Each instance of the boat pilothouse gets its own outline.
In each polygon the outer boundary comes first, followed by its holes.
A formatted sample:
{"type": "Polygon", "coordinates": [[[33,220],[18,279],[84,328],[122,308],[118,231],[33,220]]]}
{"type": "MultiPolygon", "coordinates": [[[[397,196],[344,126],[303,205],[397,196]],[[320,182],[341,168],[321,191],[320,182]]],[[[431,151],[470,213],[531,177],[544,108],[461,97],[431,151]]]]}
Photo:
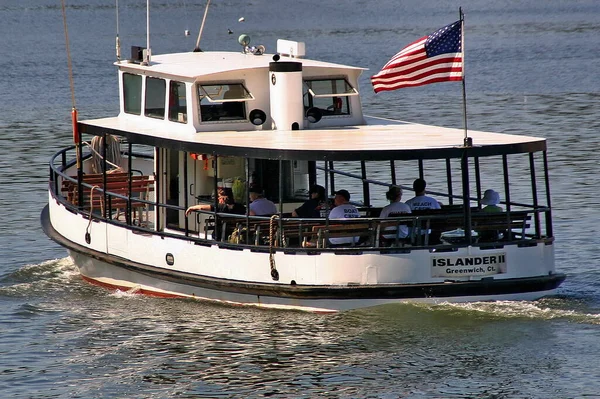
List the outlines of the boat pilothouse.
{"type": "Polygon", "coordinates": [[[86,280],[107,287],[155,295],[189,297],[247,305],[329,312],[407,301],[461,301],[535,299],[553,293],[566,276],[555,272],[550,194],[545,138],[470,131],[473,145],[464,145],[461,130],[363,116],[358,79],[364,69],[306,59],[303,42],[279,41],[276,54],[267,54],[263,47],[250,49],[242,38],[243,52],[197,52],[156,55],[147,63],[134,59],[117,63],[120,93],[120,115],[78,123],[80,132],[91,137],[89,144],[83,139],[55,154],[50,164],[49,204],[41,215],[46,234],[66,248],[86,280]],[[412,183],[417,177],[427,181],[427,192],[443,205],[438,209],[381,217],[382,208],[387,204],[384,194],[391,186],[404,188],[402,202],[412,197],[412,183]],[[321,217],[293,217],[294,212],[305,202],[316,184],[328,194],[323,200],[321,217]],[[329,197],[346,189],[360,218],[339,219],[328,216],[335,204],[329,197]],[[249,209],[251,186],[276,204],[276,214],[253,216],[249,209]],[[481,200],[486,189],[493,188],[501,195],[501,212],[484,212],[481,200]],[[218,203],[225,192],[243,211],[232,212],[218,203]]]}

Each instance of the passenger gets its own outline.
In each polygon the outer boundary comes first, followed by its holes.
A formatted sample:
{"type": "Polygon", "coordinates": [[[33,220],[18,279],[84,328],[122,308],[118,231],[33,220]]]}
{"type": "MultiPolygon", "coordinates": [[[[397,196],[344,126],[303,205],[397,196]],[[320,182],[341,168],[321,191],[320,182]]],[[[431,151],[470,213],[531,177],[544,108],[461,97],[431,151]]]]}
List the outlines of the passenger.
{"type": "Polygon", "coordinates": [[[277,213],[277,208],[275,204],[271,201],[264,197],[264,191],[260,185],[255,184],[251,186],[249,190],[249,194],[251,202],[249,206],[249,216],[269,216],[273,215],[277,213]]]}
{"type": "Polygon", "coordinates": [[[435,199],[426,195],[426,181],[418,177],[413,183],[413,189],[415,192],[415,197],[412,198],[406,201],[406,204],[413,210],[441,209],[440,203],[435,199]]]}
{"type": "Polygon", "coordinates": [[[313,185],[310,189],[309,193],[310,199],[304,202],[299,208],[295,209],[292,213],[292,217],[310,218],[314,218],[325,217],[326,213],[326,207],[325,188],[319,185],[313,185]]]}
{"type": "MultiPolygon", "coordinates": [[[[219,187],[217,191],[218,195],[218,203],[216,212],[229,213],[242,215],[246,213],[246,209],[244,205],[234,202],[233,192],[229,189],[219,187]]],[[[185,213],[186,218],[192,211],[203,210],[210,211],[214,211],[214,204],[199,204],[188,207],[185,213]]]]}
{"type": "MultiPolygon", "coordinates": [[[[480,210],[483,212],[497,213],[503,211],[502,207],[498,206],[500,202],[500,196],[494,189],[489,189],[484,192],[484,195],[481,199],[481,204],[487,205],[480,210]]],[[[502,230],[486,230],[480,231],[478,233],[479,242],[492,242],[497,241],[501,239],[506,235],[506,231],[502,230]]]]}
{"type": "Polygon", "coordinates": [[[498,206],[500,202],[500,196],[494,189],[489,189],[484,192],[484,195],[481,200],[481,204],[486,205],[486,206],[482,208],[482,211],[489,212],[501,212],[503,211],[502,207],[498,206]]]}
{"type": "MultiPolygon", "coordinates": [[[[357,208],[353,205],[349,203],[350,195],[348,191],[344,189],[335,192],[334,203],[334,208],[330,211],[329,218],[332,219],[359,218],[360,214],[357,208]]],[[[332,245],[341,245],[357,243],[360,237],[336,237],[328,239],[332,245]]]]}
{"type": "MultiPolygon", "coordinates": [[[[410,207],[401,201],[403,192],[401,187],[392,185],[386,193],[386,197],[390,202],[390,204],[384,207],[381,211],[380,218],[399,217],[403,215],[412,213],[410,207]]],[[[409,235],[409,229],[407,225],[399,225],[397,230],[395,226],[385,227],[385,231],[391,231],[393,234],[383,234],[382,237],[388,240],[395,240],[396,238],[403,239],[407,238],[409,235]]]]}

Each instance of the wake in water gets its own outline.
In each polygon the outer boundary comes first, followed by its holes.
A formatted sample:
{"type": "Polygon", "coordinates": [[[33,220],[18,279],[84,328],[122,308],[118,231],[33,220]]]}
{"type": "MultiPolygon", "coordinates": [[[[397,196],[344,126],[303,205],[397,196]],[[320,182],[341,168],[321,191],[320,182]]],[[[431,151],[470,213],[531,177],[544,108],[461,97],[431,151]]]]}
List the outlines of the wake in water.
{"type": "Polygon", "coordinates": [[[33,295],[41,295],[56,291],[63,291],[70,287],[83,285],[79,277],[79,271],[69,256],[64,258],[51,260],[36,264],[26,265],[16,271],[5,275],[0,278],[0,296],[22,297],[33,295]]]}
{"type": "Polygon", "coordinates": [[[591,309],[579,300],[573,299],[566,297],[551,297],[535,301],[507,301],[485,302],[461,303],[445,303],[431,306],[431,310],[443,310],[454,311],[458,310],[466,316],[476,314],[507,319],[512,318],[547,320],[564,319],[573,322],[595,324],[600,324],[600,314],[597,309],[591,309]]]}
{"type": "MultiPolygon", "coordinates": [[[[561,296],[546,298],[536,301],[506,301],[462,303],[450,303],[442,302],[436,305],[416,304],[408,304],[384,306],[374,314],[387,314],[389,310],[396,314],[400,307],[404,309],[401,313],[411,308],[420,312],[442,312],[447,315],[469,318],[474,316],[489,318],[512,319],[565,320],[578,323],[600,324],[600,310],[597,305],[597,298],[593,295],[589,297],[583,297],[561,296]]],[[[133,299],[141,297],[134,290],[130,292],[101,290],[82,281],[78,270],[70,257],[66,257],[35,264],[27,265],[16,271],[5,275],[0,278],[0,296],[13,297],[43,296],[57,292],[74,291],[89,293],[90,290],[105,292],[111,297],[119,299],[133,299]]]]}

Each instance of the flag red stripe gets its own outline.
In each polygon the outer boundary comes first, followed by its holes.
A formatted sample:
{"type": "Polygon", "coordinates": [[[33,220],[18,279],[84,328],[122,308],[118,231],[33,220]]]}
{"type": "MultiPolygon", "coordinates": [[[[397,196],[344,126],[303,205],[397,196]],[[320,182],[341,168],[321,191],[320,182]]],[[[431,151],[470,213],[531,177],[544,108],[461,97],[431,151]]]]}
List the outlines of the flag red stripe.
{"type": "Polygon", "coordinates": [[[371,80],[376,81],[383,80],[401,75],[405,75],[409,77],[416,72],[421,71],[426,71],[431,70],[437,66],[441,68],[450,65],[462,68],[462,57],[458,56],[453,56],[449,57],[443,57],[423,60],[423,61],[416,64],[411,64],[401,68],[392,68],[386,71],[386,73],[381,73],[373,76],[371,80]]]}
{"type": "Polygon", "coordinates": [[[392,91],[400,88],[411,87],[415,87],[429,84],[434,83],[449,81],[461,81],[463,76],[455,76],[453,77],[441,77],[430,79],[420,82],[404,83],[393,85],[387,85],[380,87],[373,88],[376,93],[383,91],[392,91]]]}
{"type": "Polygon", "coordinates": [[[404,83],[416,82],[421,81],[430,77],[438,77],[445,76],[449,77],[460,76],[461,70],[458,68],[447,68],[449,69],[440,70],[433,73],[421,74],[417,76],[410,78],[401,77],[383,82],[374,81],[373,84],[374,87],[393,85],[404,83]]]}
{"type": "Polygon", "coordinates": [[[382,84],[378,84],[376,83],[373,85],[376,92],[389,87],[399,88],[400,87],[405,87],[418,86],[424,84],[431,83],[439,81],[449,81],[460,80],[463,78],[458,71],[453,73],[449,73],[429,75],[421,78],[420,79],[402,80],[395,81],[382,84]]]}
{"type": "Polygon", "coordinates": [[[384,66],[382,70],[386,69],[391,63],[398,59],[402,57],[407,57],[413,54],[420,53],[418,52],[424,51],[424,46],[427,36],[426,36],[410,44],[403,49],[391,58],[384,66]]]}

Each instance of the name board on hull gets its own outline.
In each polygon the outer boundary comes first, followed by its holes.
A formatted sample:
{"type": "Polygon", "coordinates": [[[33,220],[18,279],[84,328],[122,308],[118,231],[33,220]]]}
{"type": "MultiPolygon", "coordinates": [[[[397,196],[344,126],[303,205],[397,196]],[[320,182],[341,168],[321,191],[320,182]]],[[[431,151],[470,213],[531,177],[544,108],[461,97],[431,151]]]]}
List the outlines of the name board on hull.
{"type": "Polygon", "coordinates": [[[431,265],[432,277],[487,276],[506,272],[506,252],[500,252],[498,253],[492,253],[484,255],[470,256],[431,256],[431,265]]]}

